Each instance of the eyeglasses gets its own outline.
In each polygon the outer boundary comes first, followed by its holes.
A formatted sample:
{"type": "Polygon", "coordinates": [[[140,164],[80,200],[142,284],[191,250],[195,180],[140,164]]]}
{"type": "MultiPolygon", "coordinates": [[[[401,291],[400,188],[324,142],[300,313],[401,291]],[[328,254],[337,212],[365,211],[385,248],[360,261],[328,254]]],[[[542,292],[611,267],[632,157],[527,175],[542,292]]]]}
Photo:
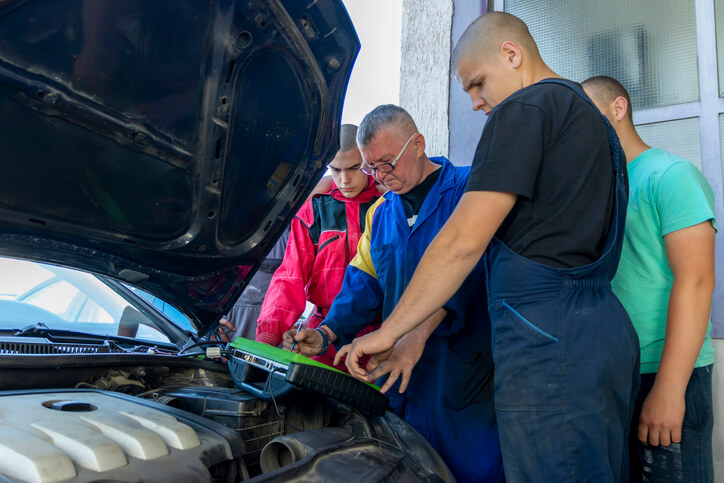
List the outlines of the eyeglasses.
{"type": "Polygon", "coordinates": [[[370,166],[360,167],[361,171],[368,175],[372,175],[374,176],[377,172],[382,173],[388,173],[392,171],[399,160],[403,154],[405,150],[414,137],[419,133],[415,132],[407,141],[398,155],[390,162],[383,163],[377,166],[370,166]]]}

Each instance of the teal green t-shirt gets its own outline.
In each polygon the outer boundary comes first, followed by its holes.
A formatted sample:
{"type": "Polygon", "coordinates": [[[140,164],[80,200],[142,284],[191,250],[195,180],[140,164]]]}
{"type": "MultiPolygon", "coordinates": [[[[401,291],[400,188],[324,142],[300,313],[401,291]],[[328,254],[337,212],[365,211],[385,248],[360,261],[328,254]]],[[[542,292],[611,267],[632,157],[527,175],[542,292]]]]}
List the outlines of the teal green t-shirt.
{"type": "MultiPolygon", "coordinates": [[[[673,278],[665,253],[664,235],[710,220],[716,230],[713,190],[699,170],[689,162],[657,148],[650,148],[627,165],[630,186],[625,233],[621,258],[617,273],[612,283],[613,289],[630,316],[639,337],[641,352],[641,373],[652,373],[657,371],[663,350],[665,336],[667,309],[673,278]]],[[[714,362],[714,351],[710,336],[711,322],[695,367],[706,366],[714,362]]]]}

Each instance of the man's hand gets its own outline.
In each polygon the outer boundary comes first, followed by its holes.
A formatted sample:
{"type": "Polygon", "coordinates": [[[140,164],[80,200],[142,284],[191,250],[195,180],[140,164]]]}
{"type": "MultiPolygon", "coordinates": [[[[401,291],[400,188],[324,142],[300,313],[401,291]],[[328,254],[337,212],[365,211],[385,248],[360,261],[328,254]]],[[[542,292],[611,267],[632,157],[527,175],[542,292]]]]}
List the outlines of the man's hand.
{"type": "Polygon", "coordinates": [[[287,331],[283,334],[283,348],[300,354],[308,357],[319,355],[322,349],[323,343],[323,339],[321,334],[316,330],[307,328],[301,330],[297,333],[296,329],[294,329],[287,331]],[[297,341],[292,350],[292,346],[293,341],[297,341]]]}
{"type": "Polygon", "coordinates": [[[677,391],[659,387],[655,384],[643,404],[639,420],[638,435],[640,441],[645,444],[668,446],[672,443],[679,443],[681,439],[681,430],[685,412],[685,392],[677,391]]]}
{"type": "Polygon", "coordinates": [[[674,277],[667,308],[666,333],[662,356],[653,387],[642,407],[638,431],[639,440],[644,443],[667,446],[681,441],[681,429],[685,411],[685,392],[709,325],[712,295],[715,283],[715,232],[710,220],[696,225],[669,233],[664,238],[667,259],[674,277]]]}
{"type": "Polygon", "coordinates": [[[401,375],[401,380],[399,390],[400,394],[404,393],[409,382],[414,367],[422,355],[425,346],[426,338],[421,337],[415,330],[402,337],[395,345],[391,351],[386,351],[372,357],[367,365],[367,381],[371,382],[389,373],[389,375],[385,383],[380,390],[383,394],[387,392],[401,375]]]}
{"type": "Polygon", "coordinates": [[[226,343],[230,342],[229,337],[224,329],[223,331],[224,326],[227,330],[228,328],[229,333],[234,334],[236,330],[235,326],[231,322],[224,318],[220,318],[219,325],[216,334],[212,335],[211,338],[226,343]]]}
{"type": "Polygon", "coordinates": [[[349,354],[346,364],[351,374],[364,377],[366,373],[359,366],[359,358],[365,354],[374,355],[392,348],[395,342],[433,316],[458,290],[479,261],[493,236],[515,204],[518,195],[503,192],[473,191],[464,194],[451,216],[427,248],[402,296],[379,330],[355,341],[347,350],[349,354]]]}
{"type": "MultiPolygon", "coordinates": [[[[220,318],[219,325],[215,333],[210,336],[208,339],[218,341],[224,343],[229,343],[230,341],[229,337],[226,331],[222,328],[226,328],[230,334],[234,334],[236,330],[235,326],[229,321],[224,318],[220,318]]],[[[226,363],[227,359],[224,357],[219,358],[215,358],[214,360],[226,363]]]]}
{"type": "Polygon", "coordinates": [[[335,365],[339,364],[344,356],[348,356],[345,363],[350,374],[359,379],[363,380],[367,380],[367,371],[358,365],[360,358],[367,354],[374,356],[383,357],[385,352],[391,351],[396,341],[395,339],[387,335],[386,331],[381,328],[378,330],[356,339],[350,344],[344,346],[337,352],[334,363],[335,365]]]}

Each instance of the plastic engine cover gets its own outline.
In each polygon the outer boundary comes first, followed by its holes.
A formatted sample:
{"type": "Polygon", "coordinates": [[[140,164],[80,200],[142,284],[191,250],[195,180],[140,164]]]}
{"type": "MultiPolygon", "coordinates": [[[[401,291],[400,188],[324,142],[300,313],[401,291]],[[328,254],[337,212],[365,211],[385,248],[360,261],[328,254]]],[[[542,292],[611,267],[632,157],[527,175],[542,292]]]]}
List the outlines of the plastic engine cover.
{"type": "Polygon", "coordinates": [[[208,469],[220,465],[226,473],[237,471],[236,462],[243,451],[243,443],[233,430],[186,412],[122,394],[88,390],[0,392],[0,480],[37,482],[41,483],[68,481],[80,482],[104,480],[133,481],[210,481],[214,479],[208,469]]]}

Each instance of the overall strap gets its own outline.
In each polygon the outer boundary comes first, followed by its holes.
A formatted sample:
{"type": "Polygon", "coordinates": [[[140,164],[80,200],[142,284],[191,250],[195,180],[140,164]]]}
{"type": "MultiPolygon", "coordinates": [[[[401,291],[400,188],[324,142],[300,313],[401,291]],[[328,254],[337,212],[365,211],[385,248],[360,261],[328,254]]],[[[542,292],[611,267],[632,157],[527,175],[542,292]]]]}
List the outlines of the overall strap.
{"type": "Polygon", "coordinates": [[[600,111],[593,102],[586,94],[580,85],[564,79],[545,79],[538,83],[559,84],[570,89],[592,106],[599,115],[603,122],[606,130],[615,177],[613,218],[600,261],[590,266],[585,270],[590,270],[597,265],[607,272],[606,276],[610,281],[615,274],[622,249],[628,199],[626,161],[625,156],[616,132],[608,120],[600,111]]]}
{"type": "Polygon", "coordinates": [[[603,120],[608,136],[612,159],[617,178],[617,180],[625,183],[624,179],[626,174],[625,168],[625,156],[619,142],[618,136],[608,120],[600,111],[579,84],[573,82],[568,80],[557,78],[550,78],[539,81],[537,84],[557,84],[567,87],[577,94],[592,106],[603,120]]]}

